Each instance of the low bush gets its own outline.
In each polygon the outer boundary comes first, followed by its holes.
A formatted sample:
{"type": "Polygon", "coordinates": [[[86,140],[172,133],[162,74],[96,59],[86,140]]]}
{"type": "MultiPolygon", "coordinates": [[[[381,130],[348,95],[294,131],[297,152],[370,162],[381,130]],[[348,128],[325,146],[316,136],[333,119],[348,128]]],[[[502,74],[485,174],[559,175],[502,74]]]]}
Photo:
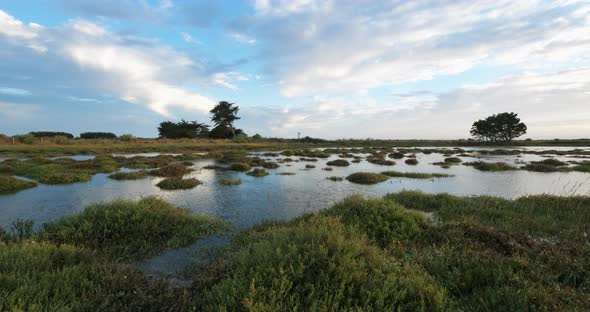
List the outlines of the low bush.
{"type": "Polygon", "coordinates": [[[182,190],[191,189],[203,183],[194,178],[185,179],[173,177],[170,178],[167,178],[159,182],[156,186],[164,190],[182,190]]]}
{"type": "Polygon", "coordinates": [[[331,166],[338,166],[343,167],[350,166],[350,162],[344,159],[339,159],[331,161],[330,161],[326,163],[326,165],[331,166]]]}
{"type": "Polygon", "coordinates": [[[386,181],[388,177],[384,175],[376,173],[362,172],[358,172],[352,174],[345,178],[349,181],[358,184],[375,184],[386,181]]]}
{"type": "Polygon", "coordinates": [[[418,160],[414,158],[409,158],[411,159],[406,159],[405,163],[408,165],[416,165],[420,162],[418,160]]]}
{"type": "Polygon", "coordinates": [[[235,163],[230,166],[230,170],[235,171],[245,172],[250,170],[251,168],[249,164],[245,163],[235,163]]]}

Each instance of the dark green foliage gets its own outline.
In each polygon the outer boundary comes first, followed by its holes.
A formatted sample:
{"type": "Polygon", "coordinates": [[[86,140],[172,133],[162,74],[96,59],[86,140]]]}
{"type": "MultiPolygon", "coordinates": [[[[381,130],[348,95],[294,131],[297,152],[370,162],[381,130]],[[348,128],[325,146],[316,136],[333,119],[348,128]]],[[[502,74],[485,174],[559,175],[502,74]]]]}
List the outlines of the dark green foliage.
{"type": "Polygon", "coordinates": [[[552,166],[559,167],[564,166],[568,166],[568,163],[566,162],[561,161],[557,159],[552,158],[548,158],[541,161],[534,161],[530,163],[535,164],[536,164],[552,166]]]}
{"type": "Polygon", "coordinates": [[[195,240],[217,232],[223,228],[223,222],[213,217],[196,215],[187,210],[179,209],[160,199],[153,197],[148,197],[136,202],[123,200],[118,200],[106,203],[90,205],[82,212],[45,225],[43,231],[39,234],[41,239],[47,240],[57,244],[69,244],[97,251],[114,259],[140,259],[157,253],[168,248],[177,248],[189,244],[195,240]]]}
{"type": "Polygon", "coordinates": [[[449,157],[444,159],[444,162],[449,163],[458,164],[456,163],[460,163],[463,161],[460,158],[456,157],[449,157]]]}
{"type": "Polygon", "coordinates": [[[406,156],[402,153],[398,152],[394,152],[394,153],[389,154],[389,157],[395,159],[401,159],[405,157],[406,156]]]}
{"type": "Polygon", "coordinates": [[[203,183],[194,178],[185,179],[173,177],[167,178],[155,185],[161,189],[168,190],[182,190],[191,189],[203,183]]]}
{"type": "Polygon", "coordinates": [[[10,239],[17,241],[22,241],[31,238],[33,235],[33,230],[34,222],[31,220],[18,219],[12,223],[10,233],[10,239]]]}
{"type": "Polygon", "coordinates": [[[523,168],[524,170],[540,172],[556,172],[569,171],[569,168],[560,166],[554,166],[554,165],[541,162],[532,162],[528,164],[526,164],[523,168]]]}
{"type": "Polygon", "coordinates": [[[88,182],[91,178],[91,171],[82,169],[80,170],[71,170],[60,164],[54,163],[50,163],[48,164],[41,164],[37,165],[33,164],[27,164],[15,170],[17,175],[33,179],[45,184],[68,184],[80,182],[88,182]]]}
{"type": "Polygon", "coordinates": [[[343,159],[338,159],[336,160],[330,161],[326,163],[326,165],[331,166],[342,166],[340,167],[350,166],[350,164],[347,160],[343,159]]]}
{"type": "Polygon", "coordinates": [[[389,177],[402,178],[424,179],[441,178],[452,177],[453,175],[444,174],[436,173],[419,173],[405,172],[389,171],[385,171],[380,174],[385,175],[389,177]]]}
{"type": "Polygon", "coordinates": [[[515,167],[503,162],[490,163],[481,161],[477,161],[479,162],[472,162],[464,163],[465,166],[471,166],[478,170],[483,171],[504,171],[517,170],[519,169],[515,167]]]}
{"type": "MultiPolygon", "coordinates": [[[[205,310],[239,311],[442,311],[451,308],[444,290],[431,278],[410,265],[402,265],[378,248],[369,245],[362,236],[350,230],[335,217],[316,216],[289,224],[267,224],[244,234],[239,241],[235,251],[220,262],[225,273],[216,279],[198,288],[205,290],[204,303],[205,310]]],[[[199,270],[194,273],[199,274],[203,270],[199,270]]]]}
{"type": "Polygon", "coordinates": [[[5,194],[17,193],[19,191],[35,187],[38,185],[36,183],[15,178],[16,177],[0,175],[0,195],[5,194]]]}
{"type": "Polygon", "coordinates": [[[315,167],[317,166],[308,164],[304,167],[307,169],[312,169],[317,168],[315,167]]]}
{"type": "Polygon", "coordinates": [[[515,138],[519,137],[525,134],[527,130],[527,126],[521,122],[516,113],[502,113],[490,116],[483,120],[479,120],[473,123],[470,133],[475,137],[478,139],[493,142],[510,142],[515,138]]]}
{"type": "Polygon", "coordinates": [[[387,160],[382,157],[377,157],[373,156],[371,157],[367,157],[367,161],[373,164],[381,165],[386,166],[392,166],[396,164],[394,161],[387,160]]]}
{"type": "Polygon", "coordinates": [[[224,178],[220,180],[220,184],[224,186],[233,186],[242,184],[240,179],[230,179],[224,178]]]}
{"type": "Polygon", "coordinates": [[[243,131],[234,128],[233,123],[241,118],[237,116],[239,108],[232,103],[225,101],[221,101],[209,112],[213,115],[211,119],[214,124],[214,128],[211,130],[210,137],[222,139],[233,138],[240,133],[243,133],[243,131]]]}
{"type": "Polygon", "coordinates": [[[261,164],[262,166],[263,167],[267,169],[275,169],[281,167],[275,162],[266,162],[266,161],[261,164]]]}
{"type": "Polygon", "coordinates": [[[255,177],[263,177],[269,175],[269,174],[266,170],[258,168],[256,168],[246,173],[247,175],[255,177]]]}
{"type": "Polygon", "coordinates": [[[155,311],[179,311],[187,308],[187,296],[181,292],[169,288],[166,284],[148,279],[140,272],[127,266],[102,263],[90,252],[68,245],[55,245],[44,242],[0,243],[0,311],[155,311]]]}
{"type": "Polygon", "coordinates": [[[405,162],[407,165],[416,165],[420,162],[418,160],[414,158],[409,158],[411,159],[406,159],[405,162]]]}
{"type": "Polygon", "coordinates": [[[187,174],[193,171],[189,168],[188,168],[182,164],[178,163],[173,163],[160,168],[149,172],[150,175],[162,177],[181,177],[186,174],[187,174]]]}
{"type": "Polygon", "coordinates": [[[80,134],[80,138],[83,139],[108,139],[112,140],[118,138],[116,137],[118,136],[113,133],[109,132],[85,132],[80,134]]]}
{"type": "Polygon", "coordinates": [[[359,195],[349,197],[333,206],[325,212],[326,214],[340,216],[343,223],[352,227],[367,235],[370,240],[380,246],[385,247],[395,240],[403,240],[411,238],[418,234],[427,222],[426,218],[422,212],[408,210],[394,201],[390,201],[379,199],[366,199],[359,195]]]}
{"type": "Polygon", "coordinates": [[[143,179],[147,177],[148,177],[148,173],[145,171],[136,171],[134,172],[119,172],[109,175],[109,178],[115,180],[136,180],[143,179]]]}
{"type": "Polygon", "coordinates": [[[74,135],[70,133],[62,132],[42,131],[38,131],[36,132],[32,132],[28,133],[30,134],[37,138],[50,137],[64,137],[70,139],[74,139],[74,135]]]}
{"type": "Polygon", "coordinates": [[[178,139],[181,138],[190,138],[207,137],[209,133],[208,125],[194,121],[189,122],[184,120],[184,119],[177,123],[169,121],[162,122],[158,128],[160,138],[178,139]]]}
{"type": "Polygon", "coordinates": [[[516,233],[546,237],[558,237],[581,242],[587,242],[588,223],[590,225],[590,197],[565,197],[542,195],[523,197],[516,200],[509,200],[496,197],[483,196],[463,197],[458,197],[446,194],[433,195],[415,191],[405,191],[399,193],[387,195],[386,198],[395,200],[406,207],[434,213],[444,221],[449,222],[471,222],[481,224],[516,233]]]}
{"type": "Polygon", "coordinates": [[[342,177],[332,176],[325,179],[336,182],[342,181],[345,179],[342,177]]]}
{"type": "Polygon", "coordinates": [[[358,172],[352,174],[345,178],[349,181],[358,184],[375,184],[386,181],[388,177],[384,175],[376,173],[364,172],[358,172]]]}
{"type": "Polygon", "coordinates": [[[292,176],[297,174],[294,172],[281,172],[279,173],[277,174],[279,175],[288,176],[292,176]]]}
{"type": "Polygon", "coordinates": [[[251,168],[249,164],[245,163],[235,163],[230,166],[230,170],[235,171],[245,172],[250,170],[251,168]]]}

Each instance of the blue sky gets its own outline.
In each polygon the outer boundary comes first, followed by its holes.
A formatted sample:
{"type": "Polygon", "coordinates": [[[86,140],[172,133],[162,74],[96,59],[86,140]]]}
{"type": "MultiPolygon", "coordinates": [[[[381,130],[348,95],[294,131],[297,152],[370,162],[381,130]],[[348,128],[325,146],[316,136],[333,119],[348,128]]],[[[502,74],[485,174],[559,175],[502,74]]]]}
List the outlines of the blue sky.
{"type": "Polygon", "coordinates": [[[290,0],[205,1],[173,0],[5,0],[0,5],[0,133],[14,134],[40,130],[73,132],[108,131],[154,138],[159,121],[180,119],[208,121],[210,108],[221,99],[236,102],[242,117],[238,125],[250,134],[258,133],[271,137],[295,137],[299,131],[304,135],[328,138],[466,138],[472,121],[497,112],[514,111],[528,124],[530,138],[569,138],[590,137],[590,43],[590,7],[589,1],[559,0],[496,1],[290,0]]]}

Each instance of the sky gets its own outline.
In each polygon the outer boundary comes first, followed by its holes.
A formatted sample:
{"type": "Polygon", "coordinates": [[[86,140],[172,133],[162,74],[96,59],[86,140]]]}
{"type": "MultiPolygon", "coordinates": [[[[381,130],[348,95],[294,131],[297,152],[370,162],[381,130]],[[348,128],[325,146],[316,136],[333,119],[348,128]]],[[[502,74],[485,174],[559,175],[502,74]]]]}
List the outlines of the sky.
{"type": "Polygon", "coordinates": [[[527,139],[590,138],[590,0],[497,0],[493,1],[457,0],[406,1],[394,0],[247,0],[243,1],[163,0],[0,0],[0,133],[11,135],[33,131],[64,131],[76,134],[88,131],[107,131],[144,137],[156,137],[158,124],[165,120],[177,121],[181,119],[209,122],[209,110],[219,101],[235,102],[240,108],[237,126],[251,135],[292,138],[298,135],[326,138],[439,139],[467,138],[472,122],[499,112],[516,112],[528,127],[527,139]]]}

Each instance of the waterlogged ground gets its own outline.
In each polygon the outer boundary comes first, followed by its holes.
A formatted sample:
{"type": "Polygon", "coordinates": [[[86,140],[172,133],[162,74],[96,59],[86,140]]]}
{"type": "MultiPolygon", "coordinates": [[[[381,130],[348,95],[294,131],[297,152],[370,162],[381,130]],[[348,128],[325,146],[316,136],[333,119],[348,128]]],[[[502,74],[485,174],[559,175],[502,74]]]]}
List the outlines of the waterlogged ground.
{"type": "MultiPolygon", "coordinates": [[[[66,185],[43,185],[11,195],[0,195],[0,227],[8,228],[12,222],[18,219],[31,219],[38,225],[77,212],[89,204],[118,198],[135,199],[150,195],[157,195],[169,202],[197,213],[218,216],[240,229],[249,227],[264,220],[284,220],[329,207],[334,203],[349,195],[358,193],[379,196],[402,190],[420,190],[430,193],[448,193],[458,195],[479,195],[483,194],[513,198],[531,194],[578,195],[590,195],[590,173],[576,172],[556,172],[548,173],[525,171],[482,172],[467,166],[457,165],[444,169],[431,163],[443,161],[445,155],[434,154],[417,154],[419,165],[406,165],[403,158],[393,166],[374,165],[364,160],[360,163],[353,163],[348,167],[333,167],[332,171],[322,170],[330,160],[339,159],[334,155],[327,159],[320,159],[316,162],[299,162],[283,163],[278,169],[265,169],[271,174],[265,177],[253,177],[240,172],[205,169],[201,169],[208,165],[217,164],[215,160],[194,160],[195,171],[184,177],[195,177],[204,183],[191,190],[164,191],[155,186],[163,178],[150,178],[132,181],[115,181],[108,178],[108,174],[96,174],[89,182],[66,185]],[[455,175],[449,178],[423,179],[393,178],[377,185],[360,185],[345,181],[336,182],[325,179],[332,176],[344,177],[357,171],[378,172],[387,170],[407,172],[441,173],[455,175]],[[241,179],[241,185],[233,186],[220,185],[221,179],[241,179]],[[292,172],[296,175],[278,175],[282,172],[292,172]],[[306,165],[315,165],[314,169],[306,169],[306,165]]],[[[520,163],[546,159],[548,155],[478,155],[474,157],[459,157],[464,161],[504,162],[516,165],[520,163]]],[[[564,156],[554,157],[564,161],[581,159],[564,156]]],[[[91,160],[91,156],[72,156],[77,160],[91,160]]],[[[264,158],[271,160],[278,160],[286,156],[264,158]]],[[[147,156],[154,156],[158,154],[132,154],[147,156]]],[[[538,147],[527,150],[544,150],[538,147]]],[[[561,147],[564,151],[574,148],[561,147]]]]}

